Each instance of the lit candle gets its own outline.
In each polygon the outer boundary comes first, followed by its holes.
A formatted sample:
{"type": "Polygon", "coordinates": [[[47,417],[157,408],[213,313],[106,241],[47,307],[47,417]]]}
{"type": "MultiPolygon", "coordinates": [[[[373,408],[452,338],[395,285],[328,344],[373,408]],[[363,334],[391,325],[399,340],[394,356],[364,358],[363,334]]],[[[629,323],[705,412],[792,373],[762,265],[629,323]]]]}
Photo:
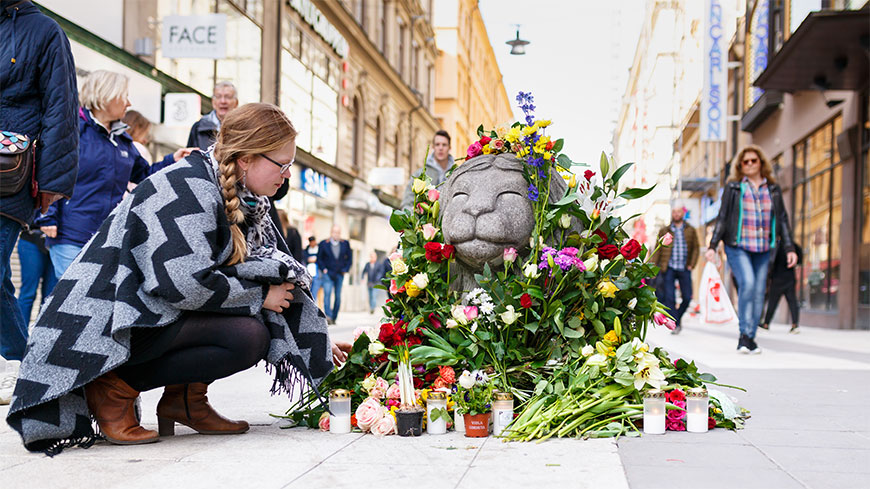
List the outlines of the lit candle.
{"type": "Polygon", "coordinates": [[[650,389],[645,392],[643,404],[644,408],[643,421],[644,434],[665,434],[665,392],[659,389],[650,389]]]}
{"type": "Polygon", "coordinates": [[[331,433],[345,434],[351,432],[351,398],[350,391],[343,389],[336,389],[330,392],[329,403],[330,416],[329,417],[330,424],[329,428],[331,433]]]}
{"type": "Polygon", "coordinates": [[[437,435],[446,433],[447,427],[447,416],[449,416],[447,409],[447,397],[445,392],[437,391],[429,391],[427,399],[427,433],[431,435],[437,435]],[[437,410],[437,419],[433,419],[433,410],[437,410]]]}
{"type": "Polygon", "coordinates": [[[692,388],[687,390],[686,417],[686,427],[688,432],[702,433],[708,431],[708,424],[709,398],[706,389],[702,387],[692,388]]]}
{"type": "Polygon", "coordinates": [[[494,436],[499,436],[504,429],[510,424],[513,419],[513,398],[510,393],[502,392],[496,392],[494,395],[494,400],[492,404],[492,423],[494,436]]]}
{"type": "Polygon", "coordinates": [[[460,412],[458,405],[454,401],[454,428],[456,432],[463,433],[465,432],[464,418],[464,414],[460,412]]]}

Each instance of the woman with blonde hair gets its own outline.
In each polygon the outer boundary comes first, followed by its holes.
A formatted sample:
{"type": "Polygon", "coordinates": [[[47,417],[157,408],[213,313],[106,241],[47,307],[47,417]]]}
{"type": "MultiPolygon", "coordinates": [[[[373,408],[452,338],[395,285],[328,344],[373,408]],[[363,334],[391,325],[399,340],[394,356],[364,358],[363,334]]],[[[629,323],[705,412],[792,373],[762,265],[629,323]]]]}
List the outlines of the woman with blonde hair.
{"type": "Polygon", "coordinates": [[[125,75],[105,70],[96,70],[85,78],[80,91],[80,101],[82,105],[78,112],[79,148],[78,173],[73,196],[67,201],[59,201],[52,205],[46,213],[35,221],[47,237],[46,243],[57,278],[61,276],[112,210],[123,199],[129,183],[138,184],[149,175],[189,154],[189,150],[181,149],[152,165],[140,155],[127,131],[128,127],[121,120],[130,104],[128,97],[128,79],[125,75]]]}
{"type": "Polygon", "coordinates": [[[128,110],[122,119],[123,122],[129,126],[127,131],[131,138],[133,143],[140,155],[148,161],[151,161],[152,157],[150,151],[147,147],[150,141],[150,134],[152,123],[142,114],[135,110],[128,110]]]}
{"type": "Polygon", "coordinates": [[[742,149],[733,163],[728,181],[722,195],[720,209],[712,234],[709,247],[705,255],[708,261],[719,260],[716,252],[719,242],[724,242],[725,253],[738,285],[738,315],[740,334],[737,350],[743,353],[759,354],[761,350],[754,340],[762,310],[771,250],[779,245],[786,251],[787,265],[791,269],[797,262],[791,230],[780,187],[775,182],[772,166],[760,146],[750,145],[742,149]]]}
{"type": "Polygon", "coordinates": [[[268,104],[249,104],[227,114],[212,152],[193,151],[188,157],[143,181],[114,211],[64,275],[36,323],[7,421],[21,435],[26,448],[54,454],[68,446],[87,446],[97,438],[89,420],[93,417],[107,441],[117,444],[149,443],[173,434],[177,422],[204,434],[231,434],[247,432],[249,423],[225,419],[212,408],[206,396],[208,384],[266,360],[275,376],[272,392],[292,392],[309,384],[315,389],[336,363],[344,361],[351,345],[330,343],[325,317],[309,297],[310,278],[304,266],[292,258],[269,215],[269,199],[289,176],[296,152],[294,126],[278,107],[268,104]],[[164,393],[156,407],[159,433],[140,426],[133,411],[138,392],[165,386],[164,393]]]}

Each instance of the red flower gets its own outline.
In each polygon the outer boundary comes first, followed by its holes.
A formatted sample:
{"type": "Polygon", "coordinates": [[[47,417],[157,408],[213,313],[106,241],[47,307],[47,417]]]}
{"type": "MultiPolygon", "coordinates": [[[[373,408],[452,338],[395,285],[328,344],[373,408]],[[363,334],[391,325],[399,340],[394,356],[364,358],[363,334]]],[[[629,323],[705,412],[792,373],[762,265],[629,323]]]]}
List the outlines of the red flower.
{"type": "Polygon", "coordinates": [[[424,382],[422,378],[414,377],[413,380],[414,388],[416,389],[420,389],[424,386],[424,382]]]}
{"type": "Polygon", "coordinates": [[[438,372],[434,370],[425,375],[424,378],[425,383],[430,384],[434,382],[434,381],[438,376],[438,372]]]}
{"type": "Polygon", "coordinates": [[[717,425],[717,424],[716,420],[712,417],[708,417],[708,430],[710,430],[714,429],[717,425]]]}
{"type": "Polygon", "coordinates": [[[531,297],[528,293],[523,293],[520,299],[520,303],[522,307],[527,309],[531,307],[532,306],[532,302],[531,297]]]}
{"type": "Polygon", "coordinates": [[[588,180],[586,181],[591,181],[591,179],[595,174],[596,173],[590,170],[586,170],[584,173],[584,177],[588,180]]]}
{"type": "Polygon", "coordinates": [[[437,316],[434,312],[429,314],[428,318],[430,323],[434,329],[438,329],[441,328],[442,324],[438,316],[437,316]]]}
{"type": "Polygon", "coordinates": [[[619,253],[619,249],[614,245],[610,244],[605,244],[607,245],[602,245],[598,247],[598,253],[601,258],[607,259],[611,259],[615,257],[619,253]]]}
{"type": "Polygon", "coordinates": [[[634,239],[630,239],[620,250],[620,253],[623,255],[625,259],[630,260],[637,258],[641,249],[641,245],[634,239]]]}
{"type": "Polygon", "coordinates": [[[400,343],[404,341],[406,333],[405,327],[400,327],[395,329],[392,335],[391,339],[394,344],[400,343]]]}
{"type": "Polygon", "coordinates": [[[455,253],[455,247],[452,245],[446,244],[442,246],[441,252],[444,259],[452,259],[455,253]]]}
{"type": "Polygon", "coordinates": [[[353,427],[357,427],[358,426],[357,421],[355,414],[352,414],[351,417],[351,424],[353,427]]]}
{"type": "Polygon", "coordinates": [[[455,383],[455,372],[453,368],[449,366],[439,366],[439,376],[445,383],[449,385],[455,383]]]}
{"type": "Polygon", "coordinates": [[[607,242],[607,235],[602,230],[598,229],[596,229],[593,233],[593,235],[598,235],[601,239],[601,243],[599,244],[603,244],[607,242]]]}
{"type": "Polygon", "coordinates": [[[412,335],[408,335],[406,339],[406,343],[408,347],[416,346],[417,345],[422,344],[422,339],[418,336],[412,335]]]}
{"type": "Polygon", "coordinates": [[[489,143],[491,140],[491,138],[487,136],[482,136],[480,139],[480,141],[481,145],[485,145],[489,143]]]}
{"type": "Polygon", "coordinates": [[[442,252],[442,247],[441,243],[432,241],[427,243],[424,245],[425,253],[425,258],[429,261],[436,263],[440,263],[443,259],[442,252]]]}
{"type": "Polygon", "coordinates": [[[674,403],[676,401],[686,401],[685,393],[679,389],[675,389],[667,393],[667,398],[668,402],[674,403]]]}
{"type": "Polygon", "coordinates": [[[378,338],[381,343],[387,345],[394,332],[394,327],[392,323],[385,323],[381,325],[381,326],[378,338]]]}
{"type": "Polygon", "coordinates": [[[554,146],[554,142],[552,141],[548,141],[550,142],[547,142],[545,147],[546,151],[551,151],[554,146]]]}

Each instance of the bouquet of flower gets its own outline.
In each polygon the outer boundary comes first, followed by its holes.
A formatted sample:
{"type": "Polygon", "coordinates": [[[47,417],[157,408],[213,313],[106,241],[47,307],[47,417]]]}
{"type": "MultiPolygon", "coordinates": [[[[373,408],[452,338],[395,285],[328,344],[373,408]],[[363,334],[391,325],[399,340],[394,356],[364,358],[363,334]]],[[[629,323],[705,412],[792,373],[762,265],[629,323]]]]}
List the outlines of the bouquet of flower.
{"type": "Polygon", "coordinates": [[[457,381],[458,385],[454,394],[454,399],[460,414],[467,414],[474,415],[492,412],[492,398],[494,387],[489,377],[484,371],[476,370],[472,372],[465,370],[457,381]]]}

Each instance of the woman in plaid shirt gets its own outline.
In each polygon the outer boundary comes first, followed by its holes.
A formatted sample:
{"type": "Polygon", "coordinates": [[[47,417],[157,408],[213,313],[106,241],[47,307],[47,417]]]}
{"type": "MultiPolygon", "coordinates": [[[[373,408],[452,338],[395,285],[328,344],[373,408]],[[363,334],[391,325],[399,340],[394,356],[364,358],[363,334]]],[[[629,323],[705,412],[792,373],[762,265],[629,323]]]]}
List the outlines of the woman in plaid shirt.
{"type": "Polygon", "coordinates": [[[731,168],[729,179],[723,192],[720,210],[705,257],[710,261],[718,260],[717,248],[720,241],[724,243],[725,252],[738,285],[738,314],[740,333],[737,350],[743,353],[762,353],[754,339],[762,310],[771,249],[779,243],[786,252],[787,266],[791,269],[797,262],[792,235],[780,187],[775,183],[772,166],[760,147],[751,145],[742,149],[731,168]]]}

